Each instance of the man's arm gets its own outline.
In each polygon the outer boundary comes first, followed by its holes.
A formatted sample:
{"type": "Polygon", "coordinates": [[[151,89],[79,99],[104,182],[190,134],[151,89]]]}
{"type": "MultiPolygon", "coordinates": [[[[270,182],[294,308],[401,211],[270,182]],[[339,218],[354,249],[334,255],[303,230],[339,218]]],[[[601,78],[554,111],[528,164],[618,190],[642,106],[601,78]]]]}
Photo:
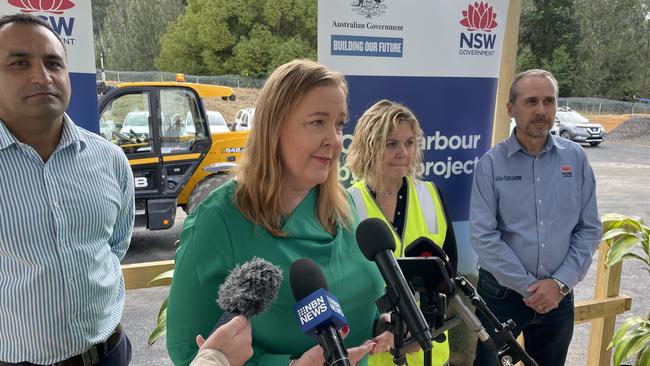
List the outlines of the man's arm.
{"type": "Polygon", "coordinates": [[[129,246],[134,222],[134,180],[132,172],[127,160],[125,156],[120,156],[120,170],[117,175],[121,180],[120,185],[122,189],[122,197],[120,197],[121,207],[117,217],[109,243],[111,250],[121,261],[125,255],[129,246]]]}
{"type": "Polygon", "coordinates": [[[493,275],[501,285],[513,289],[526,298],[528,294],[527,288],[537,280],[532,274],[528,273],[515,253],[501,238],[501,232],[497,227],[498,202],[494,185],[493,163],[489,155],[484,155],[479,161],[476,168],[473,181],[470,205],[470,241],[479,259],[479,265],[493,275]]]}
{"type": "Polygon", "coordinates": [[[573,229],[570,246],[568,254],[558,269],[551,276],[561,281],[570,288],[573,288],[577,283],[583,279],[592,261],[592,257],[602,238],[602,225],[598,213],[596,197],[596,184],[594,175],[591,167],[584,152],[581,149],[582,167],[581,202],[581,208],[577,225],[573,229]]]}

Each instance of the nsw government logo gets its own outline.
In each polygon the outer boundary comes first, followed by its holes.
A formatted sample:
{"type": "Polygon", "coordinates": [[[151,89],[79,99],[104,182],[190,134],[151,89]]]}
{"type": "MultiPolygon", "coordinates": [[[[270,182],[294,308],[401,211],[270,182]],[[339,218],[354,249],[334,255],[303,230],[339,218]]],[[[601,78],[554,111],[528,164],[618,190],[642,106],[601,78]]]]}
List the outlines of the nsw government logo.
{"type": "Polygon", "coordinates": [[[353,0],[352,6],[352,10],[359,15],[368,18],[374,18],[382,15],[386,12],[387,8],[387,4],[385,3],[389,0],[353,0]]]}
{"type": "Polygon", "coordinates": [[[492,7],[486,2],[474,2],[473,4],[469,4],[467,10],[462,11],[463,18],[459,22],[467,31],[461,32],[459,40],[460,44],[459,54],[473,56],[494,56],[495,53],[494,48],[497,36],[492,32],[498,25],[496,20],[497,14],[492,7]]]}
{"type": "MultiPolygon", "coordinates": [[[[62,15],[66,11],[72,9],[75,5],[72,1],[68,0],[7,0],[8,4],[18,8],[24,13],[36,13],[62,15]]],[[[75,17],[70,16],[36,15],[45,21],[50,23],[55,32],[59,34],[64,44],[71,46],[75,44],[75,38],[72,38],[75,21],[75,17]]]]}
{"type": "Polygon", "coordinates": [[[69,0],[9,0],[8,3],[12,5],[21,9],[21,12],[27,13],[36,12],[46,12],[54,14],[62,14],[66,10],[72,8],[75,4],[69,0]]]}

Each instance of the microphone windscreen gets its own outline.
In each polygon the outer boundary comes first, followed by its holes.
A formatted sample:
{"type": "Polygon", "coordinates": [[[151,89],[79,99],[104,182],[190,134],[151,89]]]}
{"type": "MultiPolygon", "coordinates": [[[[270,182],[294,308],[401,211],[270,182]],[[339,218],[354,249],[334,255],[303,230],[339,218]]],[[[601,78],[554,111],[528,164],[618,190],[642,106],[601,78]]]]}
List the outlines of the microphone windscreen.
{"type": "Polygon", "coordinates": [[[258,257],[254,257],[253,259],[240,265],[235,266],[219,288],[217,303],[224,311],[243,315],[248,318],[261,313],[275,300],[282,280],[282,272],[278,267],[258,257]]]}
{"type": "Polygon", "coordinates": [[[455,277],[455,272],[447,255],[442,248],[434,243],[433,241],[426,237],[419,237],[410,244],[406,246],[404,253],[405,257],[438,257],[443,261],[445,269],[449,276],[451,278],[455,277]]]}
{"type": "Polygon", "coordinates": [[[395,251],[395,243],[392,230],[390,228],[384,221],[378,218],[369,218],[362,221],[357,228],[356,233],[357,242],[363,254],[368,260],[373,261],[376,255],[385,250],[395,251]]]}
{"type": "Polygon", "coordinates": [[[322,271],[318,265],[308,258],[301,258],[292,263],[290,267],[290,283],[292,292],[296,301],[300,301],[317,290],[322,288],[327,291],[328,287],[327,281],[322,271]]]}

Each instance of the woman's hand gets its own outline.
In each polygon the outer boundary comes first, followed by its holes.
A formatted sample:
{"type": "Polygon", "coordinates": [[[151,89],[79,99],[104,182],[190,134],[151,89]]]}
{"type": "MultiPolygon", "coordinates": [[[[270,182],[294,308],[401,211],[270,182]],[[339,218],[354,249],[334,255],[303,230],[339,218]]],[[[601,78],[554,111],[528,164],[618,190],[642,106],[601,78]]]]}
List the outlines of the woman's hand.
{"type": "MultiPolygon", "coordinates": [[[[376,344],[374,348],[370,352],[370,354],[375,354],[385,352],[389,352],[394,346],[394,334],[390,331],[384,331],[384,332],[373,338],[373,340],[376,344]]],[[[385,323],[390,321],[390,313],[385,313],[380,316],[377,323],[379,328],[382,327],[385,323]]],[[[417,342],[416,342],[403,350],[407,353],[413,353],[419,351],[421,348],[417,342]]]]}
{"type": "MultiPolygon", "coordinates": [[[[298,359],[293,362],[292,366],[322,366],[325,361],[322,349],[318,344],[307,351],[298,359]]],[[[347,349],[348,353],[348,358],[352,366],[356,365],[361,359],[375,347],[375,343],[374,340],[368,340],[359,346],[347,349]]],[[[349,326],[345,326],[340,332],[342,340],[346,337],[349,332],[349,326]]]]}
{"type": "MultiPolygon", "coordinates": [[[[322,366],[325,361],[322,349],[318,344],[307,351],[298,359],[293,362],[292,366],[322,366]]],[[[367,340],[362,345],[347,349],[348,353],[348,358],[352,366],[356,365],[364,356],[372,350],[375,344],[372,340],[367,340]]]]}

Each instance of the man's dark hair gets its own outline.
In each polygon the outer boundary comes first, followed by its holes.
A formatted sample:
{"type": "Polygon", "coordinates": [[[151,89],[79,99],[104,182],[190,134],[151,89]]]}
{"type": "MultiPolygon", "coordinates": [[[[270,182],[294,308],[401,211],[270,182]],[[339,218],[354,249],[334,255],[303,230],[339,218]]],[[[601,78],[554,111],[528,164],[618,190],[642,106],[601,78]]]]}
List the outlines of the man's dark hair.
{"type": "Polygon", "coordinates": [[[59,41],[65,49],[63,42],[59,35],[54,30],[50,24],[41,18],[28,14],[18,13],[16,14],[6,15],[0,17],[0,32],[4,26],[11,23],[24,24],[37,26],[41,26],[45,28],[51,32],[59,41]]]}

